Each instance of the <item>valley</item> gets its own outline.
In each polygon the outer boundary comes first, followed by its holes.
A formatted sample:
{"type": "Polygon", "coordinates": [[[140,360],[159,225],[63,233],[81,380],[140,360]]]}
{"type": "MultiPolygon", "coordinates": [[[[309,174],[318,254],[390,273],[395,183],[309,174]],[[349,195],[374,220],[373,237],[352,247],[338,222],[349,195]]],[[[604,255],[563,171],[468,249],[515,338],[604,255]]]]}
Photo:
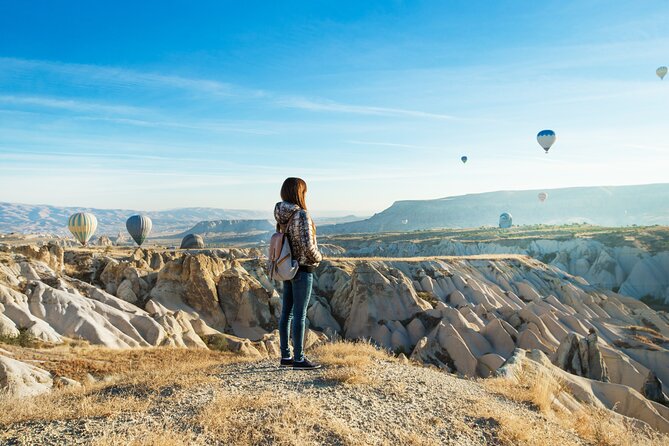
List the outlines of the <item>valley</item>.
{"type": "MultiPolygon", "coordinates": [[[[348,242],[343,238],[328,240],[359,257],[339,255],[324,259],[315,274],[314,292],[308,312],[307,344],[313,351],[338,339],[350,342],[370,342],[395,361],[434,368],[467,379],[487,378],[492,383],[521,383],[528,374],[539,374],[552,393],[546,409],[556,413],[582,414],[601,409],[659,432],[669,432],[669,401],[666,397],[669,380],[669,319],[666,312],[654,310],[637,299],[589,283],[585,279],[521,253],[462,253],[455,255],[398,256],[404,251],[393,251],[398,257],[361,257],[367,242],[350,235],[348,242]]],[[[15,396],[50,395],[57,382],[73,380],[85,389],[102,385],[108,372],[92,373],[92,378],[48,365],[52,350],[79,343],[109,350],[181,348],[218,351],[251,361],[264,361],[278,356],[277,322],[281,304],[281,287],[267,278],[264,255],[259,249],[215,248],[196,251],[140,249],[117,247],[64,248],[55,244],[3,246],[0,252],[0,332],[9,346],[0,352],[10,393],[15,396]],[[12,340],[22,337],[43,347],[12,347],[12,340]]],[[[333,365],[332,370],[345,383],[363,378],[349,366],[333,365]]],[[[357,344],[352,344],[349,354],[355,354],[357,344]]]]}

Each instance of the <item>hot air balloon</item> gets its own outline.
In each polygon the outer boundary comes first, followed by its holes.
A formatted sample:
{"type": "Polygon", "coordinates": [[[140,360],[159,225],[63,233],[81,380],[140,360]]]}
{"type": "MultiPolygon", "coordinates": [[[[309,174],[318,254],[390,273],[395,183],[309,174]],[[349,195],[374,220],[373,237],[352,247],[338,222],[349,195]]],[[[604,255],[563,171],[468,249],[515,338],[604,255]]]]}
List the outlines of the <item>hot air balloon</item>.
{"type": "Polygon", "coordinates": [[[510,228],[512,225],[512,218],[511,214],[505,212],[500,215],[499,220],[499,227],[502,228],[510,228]]]}
{"type": "Polygon", "coordinates": [[[408,219],[403,219],[402,222],[403,226],[404,225],[408,224],[408,219]]]}
{"type": "Polygon", "coordinates": [[[126,222],[126,227],[128,232],[138,245],[141,246],[148,236],[152,228],[152,222],[150,218],[144,215],[132,215],[126,222]]]}
{"type": "Polygon", "coordinates": [[[77,240],[84,246],[85,246],[94,233],[97,227],[97,219],[93,214],[80,212],[71,215],[68,221],[68,228],[77,240]]]}
{"type": "Polygon", "coordinates": [[[547,198],[548,196],[549,195],[545,192],[540,192],[538,195],[539,200],[543,203],[547,198]]]}
{"type": "Polygon", "coordinates": [[[199,235],[195,234],[187,234],[183,239],[181,244],[180,249],[203,249],[205,246],[203,238],[199,235]]]}
{"type": "Polygon", "coordinates": [[[668,72],[669,70],[667,66],[661,66],[656,69],[656,73],[658,77],[662,80],[668,72]]]}
{"type": "Polygon", "coordinates": [[[549,150],[556,140],[556,136],[554,131],[550,130],[541,130],[537,135],[537,140],[540,145],[545,151],[546,155],[549,150]]]}
{"type": "Polygon", "coordinates": [[[467,162],[468,158],[467,156],[463,156],[462,155],[461,160],[463,164],[467,162]]]}

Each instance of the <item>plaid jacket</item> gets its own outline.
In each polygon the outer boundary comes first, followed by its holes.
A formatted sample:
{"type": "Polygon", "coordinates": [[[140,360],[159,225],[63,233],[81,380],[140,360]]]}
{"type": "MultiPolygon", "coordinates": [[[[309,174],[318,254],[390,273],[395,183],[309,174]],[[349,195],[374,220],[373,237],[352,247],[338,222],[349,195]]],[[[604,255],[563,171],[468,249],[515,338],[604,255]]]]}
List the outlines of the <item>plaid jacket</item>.
{"type": "Polygon", "coordinates": [[[322,256],[317,245],[315,226],[307,211],[292,203],[283,201],[276,204],[274,211],[274,215],[278,225],[285,227],[290,245],[293,258],[301,265],[310,266],[317,266],[322,259],[322,256]]]}

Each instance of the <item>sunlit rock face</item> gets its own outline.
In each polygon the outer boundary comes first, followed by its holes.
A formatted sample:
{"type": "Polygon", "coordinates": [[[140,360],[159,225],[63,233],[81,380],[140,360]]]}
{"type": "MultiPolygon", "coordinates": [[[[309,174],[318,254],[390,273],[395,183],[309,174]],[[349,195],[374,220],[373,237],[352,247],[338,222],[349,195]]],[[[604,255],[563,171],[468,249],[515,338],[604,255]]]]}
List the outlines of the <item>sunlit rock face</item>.
{"type": "Polygon", "coordinates": [[[50,391],[53,385],[53,380],[50,373],[36,366],[19,361],[7,356],[0,354],[0,392],[4,395],[15,398],[23,398],[37,395],[50,391]]]}
{"type": "Polygon", "coordinates": [[[539,350],[529,350],[517,349],[509,360],[496,371],[496,376],[511,380],[520,380],[522,375],[529,375],[537,379],[546,380],[545,387],[551,389],[550,403],[553,408],[576,416],[589,406],[608,409],[612,411],[608,414],[612,417],[619,417],[618,414],[633,418],[654,429],[664,432],[669,432],[669,408],[657,402],[647,398],[640,392],[628,386],[615,383],[591,379],[569,373],[551,363],[549,357],[539,350]]]}
{"type": "Polygon", "coordinates": [[[578,368],[579,373],[594,379],[627,382],[640,390],[649,370],[661,369],[659,379],[666,383],[669,357],[666,345],[669,326],[666,313],[658,313],[632,298],[596,288],[551,266],[522,257],[496,260],[402,261],[371,262],[354,260],[325,262],[318,271],[317,293],[327,298],[333,309],[333,316],[343,322],[343,336],[369,338],[389,348],[400,347],[392,343],[393,336],[406,341],[414,349],[419,346],[418,356],[434,358],[435,365],[465,374],[487,375],[494,361],[492,355],[506,360],[516,347],[540,350],[558,362],[558,349],[576,335],[577,353],[586,356],[578,368]],[[578,350],[580,338],[589,349],[578,350]],[[471,356],[481,361],[472,367],[471,356]],[[377,277],[378,271],[384,271],[385,279],[377,277]],[[397,305],[387,305],[388,300],[397,301],[397,305]],[[332,287],[332,280],[338,280],[338,287],[332,287]],[[421,311],[426,302],[430,307],[421,311]]]}
{"type": "Polygon", "coordinates": [[[588,336],[583,337],[575,333],[571,333],[564,338],[557,351],[555,356],[554,363],[560,368],[573,374],[604,382],[609,382],[608,370],[599,347],[596,331],[593,330],[588,336]]]}

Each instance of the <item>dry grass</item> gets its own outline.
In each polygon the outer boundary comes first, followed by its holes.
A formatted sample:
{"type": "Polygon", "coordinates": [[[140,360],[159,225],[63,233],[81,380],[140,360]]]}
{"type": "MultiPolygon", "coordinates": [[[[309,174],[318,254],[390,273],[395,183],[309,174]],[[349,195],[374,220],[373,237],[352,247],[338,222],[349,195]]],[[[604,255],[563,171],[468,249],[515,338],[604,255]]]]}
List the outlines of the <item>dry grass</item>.
{"type": "MultiPolygon", "coordinates": [[[[579,443],[565,434],[564,430],[549,421],[550,417],[536,419],[532,420],[527,417],[511,411],[494,411],[487,405],[477,401],[474,406],[475,413],[479,416],[489,417],[498,423],[497,437],[503,444],[508,445],[538,446],[548,444],[575,445],[579,443]]],[[[492,378],[480,381],[486,389],[520,403],[529,403],[545,416],[551,414],[554,400],[560,392],[566,391],[566,385],[561,381],[537,368],[529,367],[521,367],[516,374],[517,381],[501,378],[492,378]]]]}
{"type": "Polygon", "coordinates": [[[370,371],[376,361],[384,361],[395,360],[388,353],[367,342],[357,342],[344,341],[324,344],[314,349],[315,356],[327,367],[322,376],[325,380],[347,385],[365,385],[380,388],[386,383],[381,383],[370,371]]]}
{"type": "Polygon", "coordinates": [[[514,401],[522,403],[529,403],[535,406],[541,413],[550,413],[552,409],[555,398],[562,392],[568,392],[566,384],[555,377],[537,368],[531,367],[521,367],[516,374],[517,381],[503,378],[490,378],[481,381],[485,387],[495,393],[501,394],[514,401]]]}
{"type": "Polygon", "coordinates": [[[181,432],[166,427],[160,428],[141,426],[124,433],[112,432],[103,432],[101,436],[92,441],[92,446],[186,446],[204,444],[200,439],[199,441],[194,434],[181,432]]]}
{"type": "Polygon", "coordinates": [[[541,418],[533,419],[522,413],[518,413],[511,411],[505,411],[493,410],[488,406],[481,402],[474,403],[472,410],[479,417],[485,417],[497,424],[496,437],[503,445],[514,446],[537,446],[554,445],[569,446],[582,444],[571,435],[560,426],[541,418]]]}
{"type": "Polygon", "coordinates": [[[229,445],[293,445],[320,444],[363,445],[368,444],[364,433],[353,430],[343,422],[327,415],[313,399],[300,396],[299,394],[277,396],[275,393],[263,392],[264,393],[236,395],[230,394],[219,394],[196,416],[195,423],[204,428],[205,432],[224,444],[229,445]]]}
{"type": "Polygon", "coordinates": [[[438,412],[428,414],[428,413],[410,417],[410,421],[404,425],[391,430],[391,441],[387,441],[383,444],[394,444],[410,446],[435,446],[443,444],[434,438],[426,435],[426,433],[436,430],[446,429],[452,432],[458,432],[462,434],[471,433],[471,428],[463,422],[459,420],[451,420],[447,423],[438,412]]]}
{"type": "Polygon", "coordinates": [[[348,367],[342,367],[325,370],[321,376],[324,380],[347,385],[364,385],[376,387],[381,386],[379,380],[361,370],[348,367]]]}
{"type": "Polygon", "coordinates": [[[364,369],[371,366],[374,360],[388,361],[395,360],[386,351],[382,350],[370,343],[366,342],[360,342],[342,341],[340,342],[323,344],[315,348],[313,352],[320,362],[327,366],[342,367],[347,367],[359,369],[364,369]]]}
{"type": "Polygon", "coordinates": [[[71,390],[66,388],[31,398],[22,399],[18,405],[16,399],[4,396],[0,398],[0,426],[26,421],[41,420],[64,420],[91,417],[105,417],[116,416],[122,413],[138,413],[146,411],[151,403],[151,399],[143,396],[137,396],[129,392],[125,394],[116,396],[109,396],[103,392],[81,389],[71,390]]]}
{"type": "Polygon", "coordinates": [[[633,421],[624,417],[611,416],[611,412],[600,408],[590,407],[587,411],[583,411],[570,420],[576,432],[583,438],[587,439],[593,444],[599,446],[656,446],[669,444],[669,436],[661,434],[649,428],[640,428],[634,425],[633,421]]]}
{"type": "Polygon", "coordinates": [[[630,333],[632,339],[645,344],[649,346],[649,348],[656,350],[660,347],[657,346],[664,346],[669,343],[669,339],[657,331],[651,328],[639,326],[628,326],[627,329],[630,333]]]}
{"type": "Polygon", "coordinates": [[[152,404],[155,397],[161,390],[169,388],[189,388],[216,380],[213,370],[222,364],[244,361],[249,359],[229,353],[205,350],[166,348],[115,350],[97,347],[58,347],[46,350],[24,349],[13,347],[12,351],[16,360],[38,361],[38,366],[47,370],[55,376],[63,376],[81,381],[85,386],[75,389],[69,388],[55,389],[47,394],[24,400],[19,404],[12,398],[0,398],[0,425],[32,420],[59,420],[92,417],[112,417],[124,412],[144,412],[152,404]],[[86,380],[89,374],[98,379],[105,378],[94,382],[86,380]]]}
{"type": "Polygon", "coordinates": [[[659,332],[651,328],[646,327],[642,326],[630,325],[632,326],[627,326],[626,329],[635,332],[641,332],[649,334],[656,337],[664,337],[659,332]]]}
{"type": "Polygon", "coordinates": [[[639,342],[645,345],[648,350],[656,351],[661,349],[658,346],[658,344],[664,344],[668,341],[660,341],[656,338],[651,338],[644,336],[639,335],[635,334],[631,336],[632,340],[639,342]]]}
{"type": "Polygon", "coordinates": [[[393,432],[397,440],[396,444],[410,446],[438,446],[442,444],[440,442],[426,437],[425,436],[413,431],[408,432],[404,430],[397,429],[393,432]]]}
{"type": "MultiPolygon", "coordinates": [[[[529,425],[526,418],[509,413],[489,414],[500,424],[499,437],[507,445],[528,445],[553,444],[550,440],[536,442],[551,434],[549,425],[553,423],[569,431],[577,433],[579,437],[591,444],[599,446],[645,446],[669,444],[669,437],[648,428],[641,428],[632,420],[606,410],[585,404],[580,412],[574,414],[564,410],[554,403],[560,393],[569,393],[568,386],[556,377],[537,368],[524,365],[516,374],[517,381],[501,378],[494,378],[482,381],[483,386],[516,402],[533,404],[545,419],[543,423],[529,425]]],[[[556,439],[555,444],[571,444],[569,439],[556,439]]],[[[479,405],[476,412],[486,413],[486,408],[479,405]]]]}
{"type": "Polygon", "coordinates": [[[118,350],[75,343],[67,346],[61,346],[48,349],[9,349],[17,360],[36,362],[38,366],[50,372],[55,376],[64,376],[82,382],[86,381],[89,374],[98,379],[105,377],[113,381],[148,386],[154,390],[167,386],[190,387],[213,379],[207,372],[222,364],[246,361],[251,359],[228,352],[223,352],[201,349],[187,349],[160,347],[156,348],[118,350]]]}

